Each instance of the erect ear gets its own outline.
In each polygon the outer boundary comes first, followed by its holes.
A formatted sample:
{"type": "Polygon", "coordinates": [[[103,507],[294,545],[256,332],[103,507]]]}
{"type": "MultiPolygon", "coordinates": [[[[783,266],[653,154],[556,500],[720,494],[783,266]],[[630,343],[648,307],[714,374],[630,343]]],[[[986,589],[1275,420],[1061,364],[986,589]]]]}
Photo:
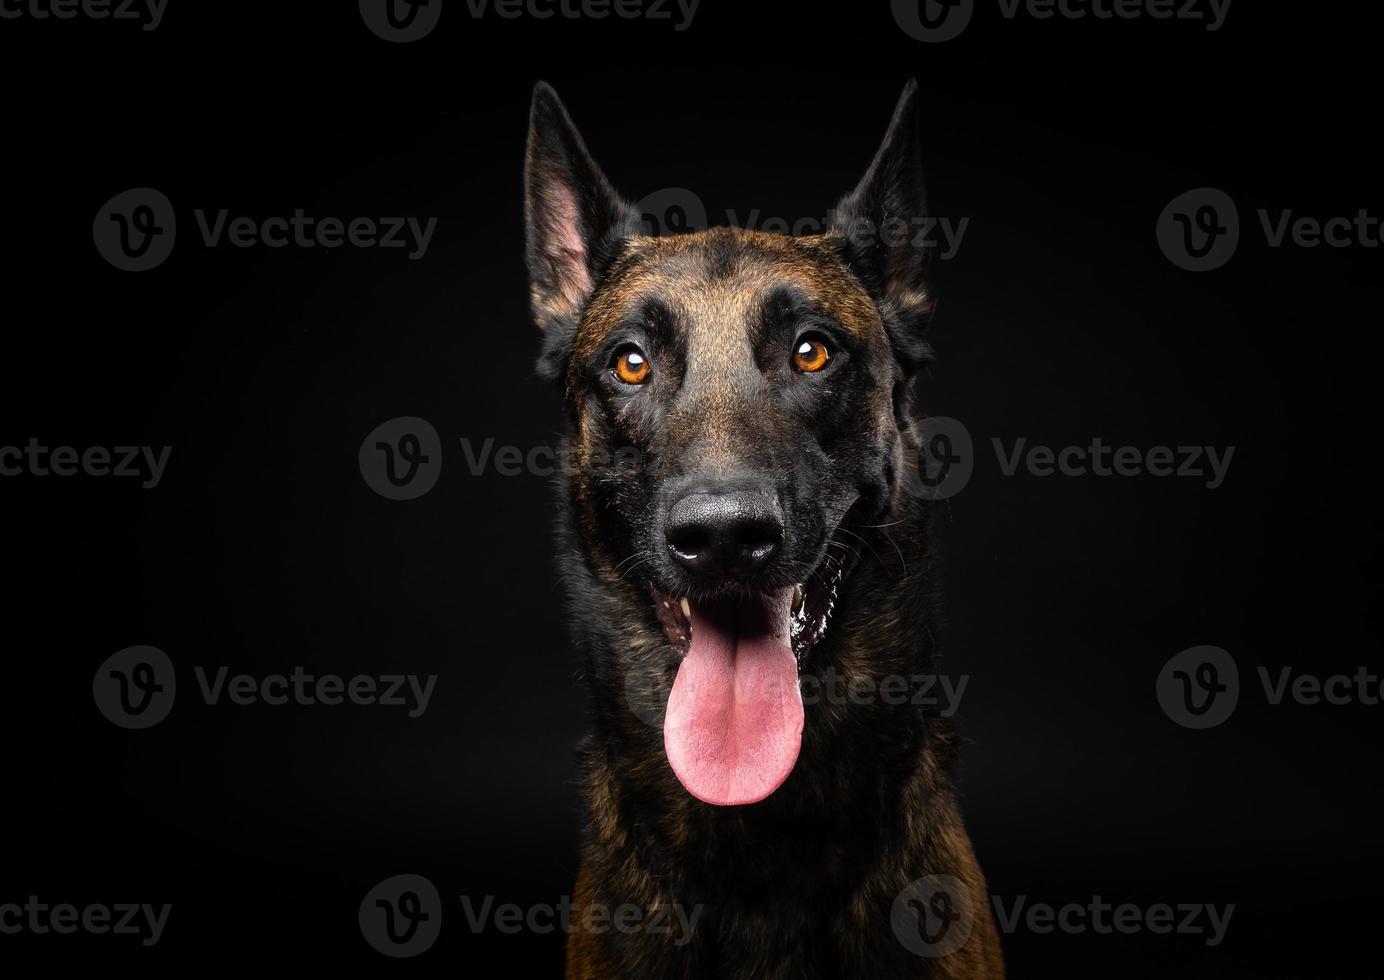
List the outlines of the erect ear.
{"type": "Polygon", "coordinates": [[[878,302],[901,362],[911,371],[932,357],[922,333],[934,308],[924,277],[928,257],[925,195],[922,175],[917,80],[910,80],[903,90],[886,136],[866,173],[854,190],[839,202],[834,212],[832,232],[841,238],[846,260],[878,302]]]}
{"type": "Polygon", "coordinates": [[[618,196],[591,157],[556,92],[542,81],[534,89],[530,116],[525,175],[525,208],[527,232],[527,257],[534,317],[544,336],[539,368],[546,377],[555,378],[560,373],[582,314],[609,259],[623,239],[639,233],[640,215],[618,196]]]}

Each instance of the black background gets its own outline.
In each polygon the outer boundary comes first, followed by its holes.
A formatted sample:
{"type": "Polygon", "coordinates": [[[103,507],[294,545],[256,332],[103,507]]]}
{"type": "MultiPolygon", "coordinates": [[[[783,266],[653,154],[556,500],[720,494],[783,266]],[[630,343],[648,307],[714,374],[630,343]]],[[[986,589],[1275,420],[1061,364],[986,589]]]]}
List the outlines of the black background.
{"type": "Polygon", "coordinates": [[[0,444],[173,446],[160,486],[95,477],[1,478],[6,622],[0,901],[172,903],[166,934],[152,950],[125,936],[0,936],[0,962],[103,963],[168,976],[274,964],[430,975],[491,975],[482,954],[534,975],[560,976],[563,936],[469,931],[458,898],[553,904],[572,889],[579,831],[573,751],[585,710],[553,580],[550,486],[541,477],[468,474],[457,440],[529,447],[556,439],[559,399],[531,374],[536,345],[522,263],[521,164],[530,86],[540,77],[555,84],[615,184],[634,199],[663,187],[693,188],[713,213],[820,216],[862,173],[907,77],[923,83],[929,192],[935,213],[971,222],[958,256],[938,266],[937,365],[924,390],[928,412],[965,420],[980,452],[970,486],[946,505],[947,672],[971,677],[962,709],[964,814],[994,895],[1040,902],[1235,903],[1225,942],[1210,949],[1199,936],[1014,934],[1004,938],[1012,974],[1334,976],[1351,953],[1373,950],[1379,906],[1377,706],[1267,705],[1254,667],[1343,674],[1380,661],[1372,623],[1378,600],[1376,249],[1267,248],[1255,209],[1323,217],[1384,212],[1376,161],[1377,37],[1356,9],[1235,3],[1220,32],[1183,22],[1004,19],[984,1],[962,38],[924,45],[898,29],[887,4],[704,3],[686,32],[667,22],[473,19],[455,2],[425,40],[392,46],[365,30],[354,5],[172,3],[156,32],[121,22],[0,20],[0,89],[4,94],[4,344],[0,444]],[[193,664],[248,672],[437,673],[437,693],[421,719],[387,707],[207,706],[194,695],[193,664]],[[250,215],[437,216],[431,249],[415,263],[398,250],[202,247],[192,209],[250,215]],[[1002,476],[989,440],[1083,446],[1098,436],[1110,445],[1236,446],[1227,480],[1002,476]],[[441,941],[417,960],[386,961],[362,941],[355,909],[376,881],[405,871],[429,876],[447,900],[441,941]],[[170,718],[148,732],[117,729],[94,709],[90,678],[105,657],[135,643],[167,650],[184,686],[170,718]],[[179,243],[164,266],[138,275],[115,270],[92,247],[92,218],[112,194],[144,185],[166,193],[179,213],[179,243]],[[1153,696],[1159,667],[1180,649],[1221,645],[1237,659],[1246,690],[1232,719],[1207,733],[1174,726],[1153,696]],[[356,450],[375,425],[404,414],[429,419],[447,447],[440,483],[415,502],[386,501],[361,480],[356,450]],[[1224,189],[1240,206],[1242,245],[1222,270],[1184,273],[1158,251],[1154,221],[1173,196],[1204,185],[1224,189]]]}

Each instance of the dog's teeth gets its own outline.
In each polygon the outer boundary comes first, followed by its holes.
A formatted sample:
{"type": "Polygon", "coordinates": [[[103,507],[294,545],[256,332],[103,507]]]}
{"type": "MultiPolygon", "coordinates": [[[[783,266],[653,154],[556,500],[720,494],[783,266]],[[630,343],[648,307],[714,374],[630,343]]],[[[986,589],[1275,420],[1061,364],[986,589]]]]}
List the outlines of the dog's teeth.
{"type": "Polygon", "coordinates": [[[795,585],[792,600],[792,612],[798,612],[802,606],[804,598],[803,589],[801,585],[795,585]]]}
{"type": "Polygon", "coordinates": [[[690,605],[689,600],[684,596],[680,601],[680,608],[684,616],[690,619],[690,605]]]}

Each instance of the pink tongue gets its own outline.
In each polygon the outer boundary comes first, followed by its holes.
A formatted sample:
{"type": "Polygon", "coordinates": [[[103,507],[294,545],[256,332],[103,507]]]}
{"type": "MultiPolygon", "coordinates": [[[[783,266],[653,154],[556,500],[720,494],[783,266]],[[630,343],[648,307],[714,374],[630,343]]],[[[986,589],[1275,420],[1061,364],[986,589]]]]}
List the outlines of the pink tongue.
{"type": "Polygon", "coordinates": [[[799,755],[804,718],[795,660],[789,637],[791,589],[758,600],[748,600],[739,605],[691,606],[691,642],[672,689],[665,714],[664,738],[666,755],[676,776],[693,796],[712,805],[738,805],[758,802],[773,793],[788,777],[799,755]]]}

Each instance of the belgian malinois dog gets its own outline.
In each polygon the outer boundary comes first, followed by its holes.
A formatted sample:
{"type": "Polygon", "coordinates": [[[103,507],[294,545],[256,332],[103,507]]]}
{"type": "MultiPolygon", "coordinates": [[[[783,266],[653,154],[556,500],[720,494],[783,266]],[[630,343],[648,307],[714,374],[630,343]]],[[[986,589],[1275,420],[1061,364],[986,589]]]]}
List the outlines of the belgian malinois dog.
{"type": "Polygon", "coordinates": [[[918,227],[924,214],[916,82],[907,85],[881,148],[823,235],[789,236],[720,227],[673,236],[645,234],[640,213],[612,190],[553,90],[540,82],[532,102],[525,177],[527,255],[533,312],[542,333],[539,372],[562,389],[570,461],[560,483],[559,553],[574,635],[592,700],[593,730],[581,748],[587,821],[567,955],[567,977],[609,980],[1000,977],[1004,971],[984,881],[958,811],[950,776],[955,740],[943,719],[908,697],[803,697],[803,690],[884,692],[884,678],[916,678],[930,673],[937,631],[928,498],[918,488],[918,372],[932,357],[923,333],[932,309],[918,227]]]}

